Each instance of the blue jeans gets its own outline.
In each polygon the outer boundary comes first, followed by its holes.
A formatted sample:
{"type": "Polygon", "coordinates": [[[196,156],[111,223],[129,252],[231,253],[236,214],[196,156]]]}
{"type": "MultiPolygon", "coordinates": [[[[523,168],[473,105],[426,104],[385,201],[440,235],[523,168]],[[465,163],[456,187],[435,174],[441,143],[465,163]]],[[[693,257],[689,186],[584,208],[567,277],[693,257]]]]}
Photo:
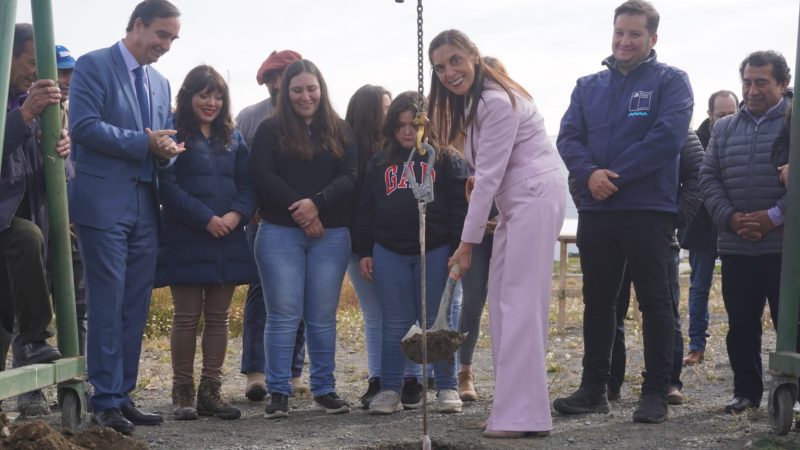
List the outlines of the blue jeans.
{"type": "MultiPolygon", "coordinates": [[[[266,310],[260,277],[249,285],[243,315],[243,344],[241,360],[241,374],[257,372],[266,373],[264,330],[266,321],[266,310]]],[[[305,323],[301,321],[297,331],[292,362],[292,377],[296,378],[301,376],[305,358],[305,323]]],[[[246,229],[246,235],[249,248],[253,252],[258,225],[247,224],[246,229]]]]}
{"type": "Polygon", "coordinates": [[[708,303],[717,253],[714,249],[706,249],[698,248],[689,250],[689,262],[691,269],[689,295],[688,299],[689,321],[688,333],[690,338],[689,351],[705,351],[709,318],[708,303]]]}
{"type": "Polygon", "coordinates": [[[300,321],[305,320],[307,344],[310,362],[310,386],[312,394],[316,397],[335,391],[336,314],[342,282],[347,266],[351,247],[349,231],[344,227],[326,229],[321,238],[308,238],[300,228],[278,226],[262,220],[255,241],[256,260],[263,285],[267,314],[265,333],[267,364],[266,378],[269,392],[287,395],[292,392],[291,379],[291,368],[297,331],[300,321]]]}
{"type": "MultiPolygon", "coordinates": [[[[383,335],[381,361],[381,388],[400,392],[403,384],[403,372],[409,361],[402,352],[400,342],[411,326],[417,321],[421,322],[421,276],[419,255],[404,255],[392,252],[376,243],[373,252],[374,280],[383,309],[383,335]]],[[[447,278],[447,261],[449,254],[449,246],[443,246],[427,252],[426,264],[427,328],[431,327],[438,311],[440,300],[447,278]]],[[[443,360],[433,364],[437,389],[456,389],[455,365],[443,360]]]]}
{"type": "MultiPolygon", "coordinates": [[[[368,368],[369,378],[381,377],[381,351],[383,331],[383,309],[377,292],[376,283],[367,281],[360,274],[358,254],[351,254],[347,272],[355,290],[363,315],[368,361],[368,368]]],[[[422,378],[422,367],[409,360],[405,370],[405,377],[422,378]]]]}
{"type": "Polygon", "coordinates": [[[359,263],[360,259],[357,254],[351,253],[347,272],[355,290],[363,315],[365,337],[367,352],[367,361],[369,378],[381,377],[381,348],[383,316],[381,304],[376,289],[375,283],[365,280],[360,274],[359,263]]]}

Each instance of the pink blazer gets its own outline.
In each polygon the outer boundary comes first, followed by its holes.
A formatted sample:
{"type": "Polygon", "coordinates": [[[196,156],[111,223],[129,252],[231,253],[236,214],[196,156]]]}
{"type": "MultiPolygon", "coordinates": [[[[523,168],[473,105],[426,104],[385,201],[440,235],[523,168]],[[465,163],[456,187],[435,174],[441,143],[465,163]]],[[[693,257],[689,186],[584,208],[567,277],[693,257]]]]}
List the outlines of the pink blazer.
{"type": "Polygon", "coordinates": [[[467,162],[475,171],[475,182],[462,234],[462,241],[472,243],[481,243],[494,198],[511,186],[525,179],[547,172],[559,169],[560,163],[557,153],[546,134],[543,118],[532,101],[516,95],[516,108],[512,105],[507,93],[496,83],[487,80],[472,126],[467,130],[464,152],[467,162]]]}

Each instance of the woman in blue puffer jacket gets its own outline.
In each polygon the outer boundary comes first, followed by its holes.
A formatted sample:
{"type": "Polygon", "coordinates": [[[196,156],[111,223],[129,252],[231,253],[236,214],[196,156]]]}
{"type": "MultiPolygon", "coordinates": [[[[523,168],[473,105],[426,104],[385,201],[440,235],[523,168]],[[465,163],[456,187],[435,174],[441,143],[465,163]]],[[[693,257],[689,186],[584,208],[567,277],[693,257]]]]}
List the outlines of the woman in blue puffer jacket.
{"type": "Polygon", "coordinates": [[[179,141],[185,142],[187,151],[159,175],[163,217],[156,281],[157,286],[170,286],[174,307],[171,347],[173,371],[173,412],[177,420],[195,420],[198,414],[228,419],[240,418],[240,411],[225,401],[221,394],[222,367],[227,345],[230,305],[235,285],[249,283],[256,275],[256,269],[247,245],[243,228],[256,208],[249,176],[249,151],[231,119],[229,90],[224,80],[212,67],[200,65],[189,72],[177,96],[175,119],[179,141]],[[197,329],[201,315],[204,319],[202,341],[203,365],[195,409],[195,389],[193,371],[197,329]]]}

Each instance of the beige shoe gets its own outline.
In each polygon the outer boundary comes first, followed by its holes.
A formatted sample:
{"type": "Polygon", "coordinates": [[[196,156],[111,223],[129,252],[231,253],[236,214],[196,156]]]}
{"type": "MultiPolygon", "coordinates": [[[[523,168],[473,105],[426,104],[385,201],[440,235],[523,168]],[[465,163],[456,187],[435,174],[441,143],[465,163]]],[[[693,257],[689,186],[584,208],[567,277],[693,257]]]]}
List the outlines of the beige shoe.
{"type": "Polygon", "coordinates": [[[290,380],[292,385],[294,394],[305,394],[310,392],[309,387],[303,383],[301,377],[294,377],[290,380]]]}
{"type": "Polygon", "coordinates": [[[473,382],[473,376],[471,372],[460,372],[457,377],[458,379],[458,392],[459,396],[462,401],[475,401],[478,399],[478,395],[475,389],[473,382]]]}
{"type": "Polygon", "coordinates": [[[704,361],[704,351],[698,350],[693,350],[695,351],[690,351],[687,355],[683,360],[683,366],[691,366],[705,362],[704,361]]]}
{"type": "Polygon", "coordinates": [[[267,393],[264,373],[256,372],[251,372],[246,374],[247,378],[247,382],[245,390],[245,396],[252,401],[260,401],[264,399],[267,393]]]}
{"type": "Polygon", "coordinates": [[[682,405],[684,402],[684,398],[680,390],[673,386],[670,386],[666,397],[668,405],[682,405]]]}

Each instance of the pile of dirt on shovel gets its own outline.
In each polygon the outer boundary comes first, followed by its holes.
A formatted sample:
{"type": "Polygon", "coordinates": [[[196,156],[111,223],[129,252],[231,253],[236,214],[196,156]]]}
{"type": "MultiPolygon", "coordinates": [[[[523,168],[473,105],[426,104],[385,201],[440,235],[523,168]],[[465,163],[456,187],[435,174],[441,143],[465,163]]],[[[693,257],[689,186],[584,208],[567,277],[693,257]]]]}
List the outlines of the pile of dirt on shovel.
{"type": "Polygon", "coordinates": [[[5,415],[0,412],[0,447],[13,450],[77,450],[90,449],[99,450],[103,449],[126,450],[148,450],[149,446],[145,443],[133,439],[117,432],[112,429],[93,426],[75,434],[68,432],[58,432],[47,423],[40,420],[21,423],[11,423],[5,415]]]}
{"type": "MultiPolygon", "coordinates": [[[[451,365],[454,361],[454,356],[457,349],[465,341],[465,334],[450,330],[437,330],[426,334],[427,353],[427,358],[428,362],[434,362],[442,360],[447,360],[451,365]]],[[[422,335],[418,333],[401,341],[401,347],[405,355],[411,360],[417,363],[422,363],[422,335]]]]}

